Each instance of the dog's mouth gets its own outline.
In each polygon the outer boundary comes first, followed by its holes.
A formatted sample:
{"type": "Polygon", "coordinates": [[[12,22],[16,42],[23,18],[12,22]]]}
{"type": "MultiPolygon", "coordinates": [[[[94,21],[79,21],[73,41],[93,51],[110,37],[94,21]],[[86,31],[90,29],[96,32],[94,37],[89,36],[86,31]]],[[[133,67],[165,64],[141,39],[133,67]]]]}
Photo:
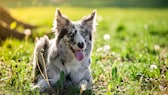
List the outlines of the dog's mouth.
{"type": "Polygon", "coordinates": [[[70,46],[71,49],[74,54],[74,55],[78,61],[79,61],[83,60],[84,56],[84,53],[82,49],[78,50],[80,49],[76,50],[74,49],[70,46]]]}

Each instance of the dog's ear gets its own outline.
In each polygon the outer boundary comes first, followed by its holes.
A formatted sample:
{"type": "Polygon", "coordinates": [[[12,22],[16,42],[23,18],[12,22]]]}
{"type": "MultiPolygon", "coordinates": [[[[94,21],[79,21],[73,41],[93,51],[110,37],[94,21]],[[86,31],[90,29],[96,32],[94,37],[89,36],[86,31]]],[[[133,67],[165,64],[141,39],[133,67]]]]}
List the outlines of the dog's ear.
{"type": "Polygon", "coordinates": [[[58,8],[56,11],[56,15],[55,13],[56,17],[56,21],[55,19],[54,24],[53,30],[57,29],[57,31],[60,31],[65,28],[69,25],[70,21],[65,15],[64,16],[58,8]]]}
{"type": "Polygon", "coordinates": [[[85,17],[83,17],[82,22],[83,26],[88,27],[86,28],[90,31],[94,31],[96,27],[96,17],[97,13],[95,9],[91,14],[85,17]]]}

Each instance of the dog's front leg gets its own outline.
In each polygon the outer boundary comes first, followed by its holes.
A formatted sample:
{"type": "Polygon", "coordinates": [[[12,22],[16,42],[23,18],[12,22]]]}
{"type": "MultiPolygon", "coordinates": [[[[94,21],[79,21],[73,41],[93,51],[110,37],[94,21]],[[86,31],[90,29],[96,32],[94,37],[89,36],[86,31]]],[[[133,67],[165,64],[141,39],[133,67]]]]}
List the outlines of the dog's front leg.
{"type": "Polygon", "coordinates": [[[84,91],[85,90],[92,89],[92,79],[91,74],[89,68],[85,73],[85,75],[81,81],[79,83],[79,88],[84,91]]]}
{"type": "Polygon", "coordinates": [[[40,91],[40,93],[43,93],[48,91],[48,89],[51,89],[50,84],[48,84],[47,80],[43,79],[40,79],[36,85],[32,87],[34,88],[32,89],[38,88],[40,91]]]}
{"type": "Polygon", "coordinates": [[[53,94],[54,89],[52,88],[56,83],[59,79],[60,77],[60,75],[58,71],[53,70],[53,67],[52,66],[48,66],[47,69],[47,78],[44,79],[44,77],[43,79],[41,75],[41,77],[38,81],[38,83],[33,87],[35,88],[39,88],[40,92],[43,93],[51,93],[52,92],[53,94]]]}
{"type": "Polygon", "coordinates": [[[58,68],[54,65],[53,64],[49,64],[47,68],[47,73],[48,79],[50,86],[54,86],[56,83],[60,78],[60,72],[59,68],[58,68]]]}

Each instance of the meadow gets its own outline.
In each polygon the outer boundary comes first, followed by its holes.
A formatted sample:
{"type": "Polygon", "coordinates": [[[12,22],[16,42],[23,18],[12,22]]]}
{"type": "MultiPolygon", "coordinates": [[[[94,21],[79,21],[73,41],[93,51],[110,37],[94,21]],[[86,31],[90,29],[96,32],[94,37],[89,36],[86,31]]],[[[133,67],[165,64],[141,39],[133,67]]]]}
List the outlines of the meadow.
{"type": "MultiPolygon", "coordinates": [[[[97,8],[97,30],[94,34],[94,47],[92,55],[92,65],[91,65],[93,80],[93,94],[98,95],[168,95],[168,9],[147,9],[135,8],[137,9],[129,8],[97,8]]],[[[16,39],[8,38],[0,47],[0,94],[13,95],[28,95],[32,94],[34,95],[39,94],[37,90],[31,92],[30,87],[32,79],[32,70],[33,50],[36,43],[32,39],[20,41],[16,39]]],[[[42,36],[47,33],[51,32],[52,24],[53,26],[54,14],[57,7],[26,7],[22,8],[10,8],[9,10],[12,15],[16,18],[23,21],[39,26],[40,27],[32,31],[34,37],[38,37],[42,36]]],[[[95,8],[68,7],[59,7],[61,11],[65,14],[72,20],[79,20],[82,16],[87,15],[95,8]]]]}

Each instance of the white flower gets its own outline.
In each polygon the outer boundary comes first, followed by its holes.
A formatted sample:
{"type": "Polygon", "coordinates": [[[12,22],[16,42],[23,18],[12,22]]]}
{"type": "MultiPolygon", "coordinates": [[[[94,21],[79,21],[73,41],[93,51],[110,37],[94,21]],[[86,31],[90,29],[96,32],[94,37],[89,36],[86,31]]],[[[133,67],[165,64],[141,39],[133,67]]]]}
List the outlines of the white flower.
{"type": "Polygon", "coordinates": [[[103,47],[103,51],[106,52],[110,50],[110,46],[108,45],[104,45],[103,47]]]}
{"type": "Polygon", "coordinates": [[[110,39],[110,35],[108,34],[104,34],[103,39],[105,40],[109,40],[110,39]]]}
{"type": "Polygon", "coordinates": [[[154,48],[156,51],[160,49],[160,46],[159,45],[155,45],[154,48]]]}
{"type": "Polygon", "coordinates": [[[115,56],[117,54],[114,52],[112,52],[112,56],[115,56]]]}
{"type": "Polygon", "coordinates": [[[150,66],[151,71],[152,70],[157,69],[157,65],[153,64],[150,66]]]}
{"type": "Polygon", "coordinates": [[[26,29],[25,28],[24,33],[26,36],[30,36],[31,34],[31,29],[26,29]]]}
{"type": "Polygon", "coordinates": [[[121,57],[118,56],[117,59],[119,61],[123,60],[121,58],[121,57]]]}
{"type": "Polygon", "coordinates": [[[98,47],[100,48],[96,48],[98,49],[95,51],[100,52],[104,49],[102,47],[98,47]]]}

